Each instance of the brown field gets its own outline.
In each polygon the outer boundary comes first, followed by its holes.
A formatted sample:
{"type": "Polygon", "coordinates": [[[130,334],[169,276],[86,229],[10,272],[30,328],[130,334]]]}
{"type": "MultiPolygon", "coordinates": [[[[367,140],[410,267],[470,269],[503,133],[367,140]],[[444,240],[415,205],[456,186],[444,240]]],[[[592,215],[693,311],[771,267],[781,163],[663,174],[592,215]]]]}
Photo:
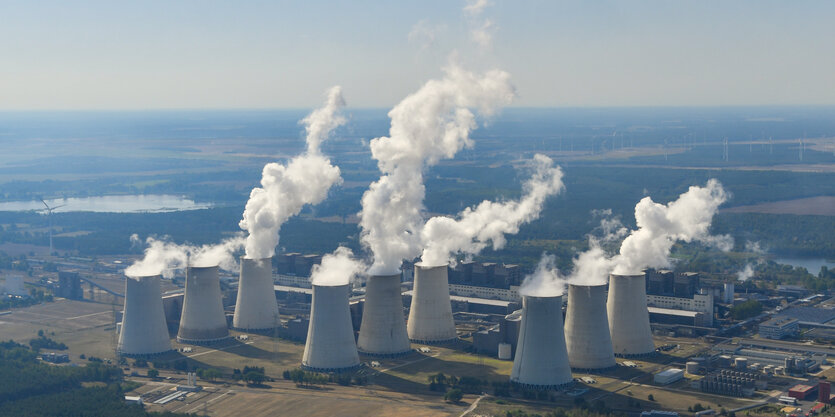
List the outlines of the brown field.
{"type": "Polygon", "coordinates": [[[754,213],[777,214],[808,215],[812,215],[835,216],[835,197],[831,196],[821,196],[817,197],[789,200],[779,201],[745,206],[741,206],[724,209],[721,212],[730,213],[754,213]]]}

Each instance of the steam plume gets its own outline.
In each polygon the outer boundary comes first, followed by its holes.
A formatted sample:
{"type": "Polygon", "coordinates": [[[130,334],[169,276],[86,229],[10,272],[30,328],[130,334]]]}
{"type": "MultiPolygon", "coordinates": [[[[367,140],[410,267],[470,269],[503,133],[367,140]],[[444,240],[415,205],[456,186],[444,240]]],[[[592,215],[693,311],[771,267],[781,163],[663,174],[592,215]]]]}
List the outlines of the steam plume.
{"type": "Polygon", "coordinates": [[[279,242],[279,229],[291,217],[298,214],[306,204],[317,204],[325,198],[331,186],[341,182],[340,169],[330,164],[330,160],[320,154],[320,145],[335,128],[345,123],[345,119],[340,112],[345,105],[340,86],[335,86],[328,91],[326,105],[314,111],[303,120],[307,133],[307,149],[305,153],[294,158],[285,165],[271,162],[263,167],[261,187],[252,190],[239,226],[247,232],[245,247],[247,257],[257,259],[272,257],[279,242]]]}
{"type": "Polygon", "coordinates": [[[483,12],[489,4],[487,0],[468,0],[463,10],[464,13],[467,17],[468,25],[470,28],[470,36],[473,42],[484,50],[488,50],[492,47],[492,42],[494,26],[493,22],[489,19],[483,17],[483,12]]]}
{"type": "Polygon", "coordinates": [[[710,236],[709,229],[712,219],[721,204],[725,202],[729,197],[717,179],[710,179],[704,187],[692,186],[676,200],[666,205],[656,203],[649,197],[645,197],[636,205],[635,213],[638,229],[633,231],[622,242],[614,273],[619,274],[635,274],[647,267],[667,267],[671,265],[668,256],[674,242],[678,240],[686,242],[697,241],[716,246],[725,251],[732,249],[732,242],[730,236],[710,236]]]}
{"type": "MultiPolygon", "coordinates": [[[[635,206],[635,213],[638,229],[631,231],[621,244],[619,253],[612,257],[607,256],[596,239],[590,238],[591,248],[574,260],[574,271],[569,279],[573,282],[590,285],[605,283],[609,273],[624,274],[637,274],[647,267],[659,268],[670,266],[669,254],[673,244],[677,241],[697,241],[715,246],[724,251],[730,250],[733,246],[731,236],[713,236],[709,234],[710,224],[720,205],[730,197],[716,179],[710,179],[704,187],[692,186],[676,200],[666,205],[655,203],[649,196],[643,199],[635,206]]],[[[608,230],[608,236],[624,234],[624,230],[610,223],[604,225],[604,230],[608,230]]]]}
{"type": "Polygon", "coordinates": [[[453,253],[462,252],[472,255],[477,254],[491,242],[494,249],[501,249],[506,243],[505,234],[517,234],[520,226],[538,218],[547,197],[558,193],[564,188],[561,169],[547,156],[536,154],[533,161],[533,175],[524,185],[525,194],[521,199],[504,202],[484,201],[474,208],[467,208],[459,214],[457,219],[441,216],[429,219],[422,232],[422,238],[425,243],[421,261],[429,265],[446,265],[453,253]]]}
{"type": "Polygon", "coordinates": [[[525,277],[525,278],[519,289],[519,294],[525,296],[535,296],[546,297],[563,295],[566,282],[560,275],[556,265],[556,259],[554,255],[543,254],[534,273],[525,277]]]}
{"type": "Polygon", "coordinates": [[[744,282],[753,277],[754,273],[754,271],[751,265],[752,264],[746,264],[743,270],[742,270],[737,273],[737,279],[740,281],[744,282]]]}
{"type": "MultiPolygon", "coordinates": [[[[174,270],[182,269],[188,266],[196,266],[203,267],[216,265],[225,270],[235,270],[237,266],[233,253],[242,247],[244,240],[240,235],[214,245],[193,246],[189,245],[180,245],[167,241],[148,237],[145,242],[148,246],[144,252],[144,257],[130,266],[124,271],[126,276],[133,278],[156,275],[162,275],[167,278],[172,278],[174,270]]],[[[135,234],[131,236],[131,242],[140,243],[139,236],[135,234]]]]}
{"type": "Polygon", "coordinates": [[[320,286],[335,286],[349,284],[350,280],[362,271],[366,267],[363,263],[354,259],[352,251],[348,248],[340,246],[331,254],[324,255],[321,264],[313,266],[311,273],[311,280],[312,284],[320,286]]]}
{"type": "Polygon", "coordinates": [[[402,260],[417,257],[422,249],[420,237],[423,224],[421,213],[425,194],[423,179],[423,169],[436,164],[443,158],[452,158],[461,148],[473,146],[468,134],[477,126],[476,117],[470,108],[476,108],[481,115],[490,116],[502,105],[509,103],[516,94],[506,72],[495,70],[482,74],[474,74],[454,65],[445,69],[443,78],[429,81],[416,92],[408,96],[390,111],[391,125],[388,137],[374,138],[369,145],[382,175],[379,180],[371,184],[363,196],[360,226],[362,230],[361,241],[373,252],[374,262],[369,272],[375,275],[397,274],[402,260]]]}

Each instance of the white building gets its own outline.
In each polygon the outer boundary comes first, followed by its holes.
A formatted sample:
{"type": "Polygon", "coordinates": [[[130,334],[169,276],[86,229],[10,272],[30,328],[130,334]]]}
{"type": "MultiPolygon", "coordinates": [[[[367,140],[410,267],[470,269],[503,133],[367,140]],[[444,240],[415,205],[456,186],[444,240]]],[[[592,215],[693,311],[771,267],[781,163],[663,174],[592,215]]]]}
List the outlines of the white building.
{"type": "Polygon", "coordinates": [[[662,385],[666,385],[677,381],[683,379],[684,375],[684,371],[680,369],[675,369],[671,368],[658,373],[654,375],[654,383],[662,385]]]}

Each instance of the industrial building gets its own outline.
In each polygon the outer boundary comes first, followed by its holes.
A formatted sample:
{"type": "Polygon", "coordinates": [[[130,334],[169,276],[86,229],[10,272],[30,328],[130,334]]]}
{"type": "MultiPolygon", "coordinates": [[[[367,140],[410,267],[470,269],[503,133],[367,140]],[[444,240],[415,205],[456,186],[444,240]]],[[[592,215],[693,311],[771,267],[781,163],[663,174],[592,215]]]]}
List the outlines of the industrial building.
{"type": "Polygon", "coordinates": [[[567,352],[563,330],[562,309],[562,296],[541,297],[529,296],[524,296],[520,331],[511,374],[511,382],[527,387],[539,389],[560,389],[572,384],[573,380],[567,352]]]}
{"type": "Polygon", "coordinates": [[[217,266],[203,267],[192,267],[187,268],[184,300],[177,339],[180,343],[207,344],[223,340],[229,337],[226,318],[223,307],[217,266]]]}
{"type": "Polygon", "coordinates": [[[29,294],[26,290],[24,286],[24,281],[22,276],[16,275],[6,275],[5,281],[3,289],[4,293],[10,295],[20,297],[28,296],[29,294]]]}
{"type": "Polygon", "coordinates": [[[699,273],[685,272],[677,273],[667,270],[657,270],[649,268],[645,270],[646,282],[646,293],[650,295],[655,295],[682,298],[690,298],[698,292],[700,285],[699,273]]]}
{"type": "Polygon", "coordinates": [[[160,354],[170,351],[171,347],[161,293],[160,275],[140,277],[130,277],[126,278],[124,311],[117,346],[117,350],[120,354],[130,356],[147,356],[160,354]]]}
{"type": "Polygon", "coordinates": [[[366,296],[362,311],[362,321],[357,342],[357,347],[361,352],[372,355],[393,356],[401,355],[410,352],[411,348],[404,315],[400,274],[387,276],[369,276],[366,286],[366,296]]]}
{"type": "Polygon", "coordinates": [[[572,368],[578,370],[603,370],[615,367],[616,365],[606,309],[606,294],[605,285],[599,285],[587,286],[570,284],[568,288],[568,304],[566,312],[564,333],[569,361],[572,368]]]}
{"type": "Polygon", "coordinates": [[[448,279],[451,284],[457,284],[469,286],[499,288],[508,288],[512,286],[518,286],[522,283],[523,275],[521,269],[518,265],[507,264],[485,263],[469,261],[464,261],[458,263],[448,271],[448,279]]]}
{"type": "Polygon", "coordinates": [[[314,285],[309,325],[302,362],[302,369],[320,372],[341,372],[354,369],[360,365],[349,308],[350,285],[346,284],[333,286],[314,285]]]}
{"type": "Polygon", "coordinates": [[[607,312],[614,354],[621,357],[638,357],[650,355],[655,353],[655,348],[650,327],[645,285],[645,275],[620,275],[610,274],[607,306],[607,312]]]}
{"type": "Polygon", "coordinates": [[[791,318],[780,318],[776,317],[759,324],[759,333],[761,337],[772,339],[781,339],[797,335],[799,332],[799,320],[791,318]]]}
{"type": "Polygon", "coordinates": [[[672,383],[683,379],[684,375],[684,371],[680,369],[670,368],[655,374],[653,379],[655,384],[663,385],[667,385],[672,383]]]}
{"type": "Polygon", "coordinates": [[[738,397],[752,397],[758,385],[763,388],[765,387],[764,375],[760,374],[738,371],[724,370],[720,370],[709,374],[698,382],[699,389],[703,392],[738,397]]]}
{"type": "Polygon", "coordinates": [[[449,290],[447,272],[447,265],[435,266],[429,266],[418,263],[415,267],[414,290],[407,325],[408,336],[415,343],[441,343],[453,340],[458,337],[453,318],[449,290]]]}
{"type": "Polygon", "coordinates": [[[56,296],[74,300],[79,300],[83,299],[83,291],[81,287],[80,276],[78,272],[60,271],[58,273],[59,284],[56,292],[56,296]]]}
{"type": "Polygon", "coordinates": [[[251,259],[243,257],[240,260],[240,277],[232,325],[234,329],[256,331],[271,330],[280,325],[278,306],[273,287],[272,268],[272,258],[258,259],[251,259]]]}

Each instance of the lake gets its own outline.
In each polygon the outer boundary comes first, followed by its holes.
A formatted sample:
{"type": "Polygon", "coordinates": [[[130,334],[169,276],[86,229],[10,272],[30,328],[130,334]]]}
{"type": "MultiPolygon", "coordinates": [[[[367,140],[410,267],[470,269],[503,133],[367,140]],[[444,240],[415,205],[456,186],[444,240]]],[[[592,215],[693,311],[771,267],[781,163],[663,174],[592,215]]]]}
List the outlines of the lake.
{"type": "Polygon", "coordinates": [[[822,258],[798,258],[782,257],[780,258],[775,258],[774,262],[781,264],[786,264],[794,266],[798,266],[806,268],[809,273],[816,275],[820,272],[821,266],[826,266],[830,269],[835,268],[835,263],[829,262],[822,258]]]}
{"type": "MultiPolygon", "coordinates": [[[[213,206],[208,203],[198,203],[182,196],[161,194],[157,195],[135,195],[101,196],[77,198],[55,199],[45,200],[50,207],[58,207],[53,212],[101,212],[124,213],[155,212],[167,212],[204,209],[213,206]]],[[[13,201],[11,202],[0,202],[0,211],[18,211],[41,210],[45,208],[41,201],[13,201]]]]}

